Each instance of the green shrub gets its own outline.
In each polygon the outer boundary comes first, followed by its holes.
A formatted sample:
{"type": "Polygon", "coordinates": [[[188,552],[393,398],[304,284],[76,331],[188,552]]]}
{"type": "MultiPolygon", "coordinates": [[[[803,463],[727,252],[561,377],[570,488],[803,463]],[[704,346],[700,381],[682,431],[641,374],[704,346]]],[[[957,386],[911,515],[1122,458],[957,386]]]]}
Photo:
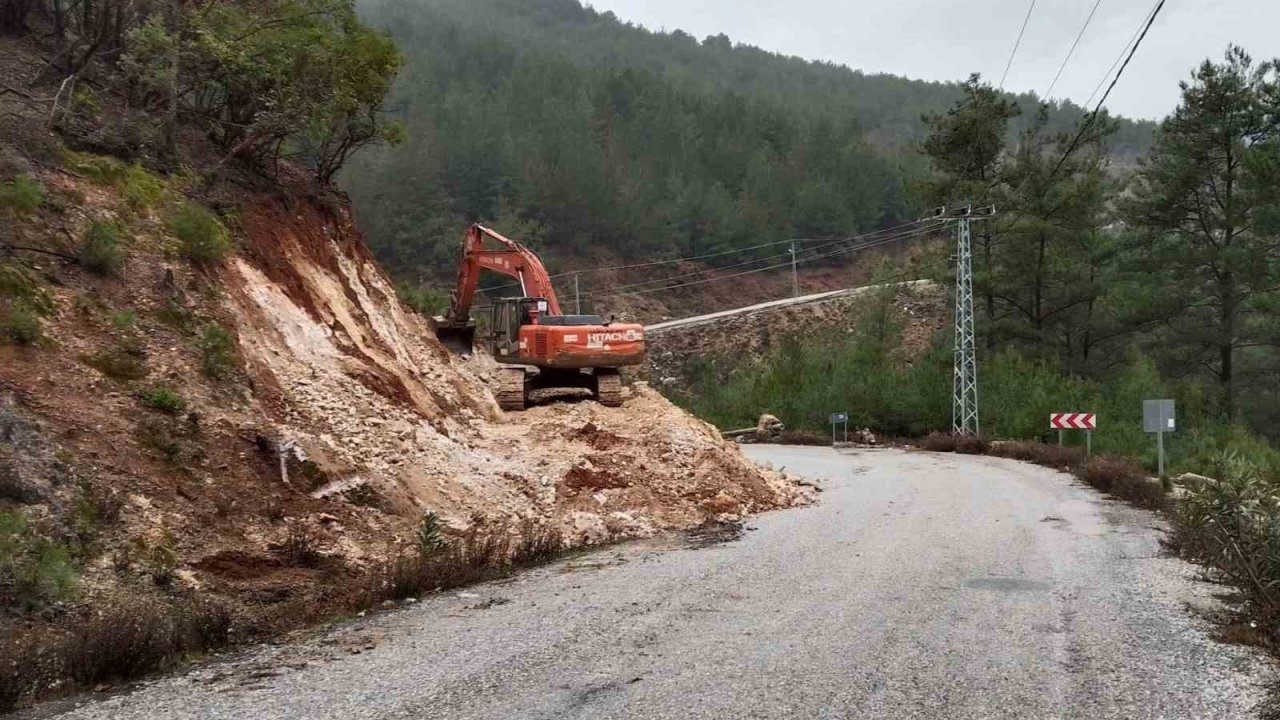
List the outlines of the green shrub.
{"type": "Polygon", "coordinates": [[[116,189],[129,209],[137,213],[158,206],[173,194],[165,179],[148,170],[139,163],[127,164],[114,157],[69,151],[65,155],[65,161],[69,168],[86,177],[95,184],[116,189]]]}
{"type": "Polygon", "coordinates": [[[205,327],[199,342],[202,359],[202,370],[209,378],[220,379],[227,377],[235,367],[235,340],[231,333],[223,327],[217,324],[211,323],[205,327]]]}
{"type": "Polygon", "coordinates": [[[190,202],[182,202],[172,211],[168,220],[169,229],[180,241],[179,251],[182,256],[196,264],[213,264],[221,261],[232,251],[232,243],[227,229],[213,213],[201,206],[190,202]]]}
{"type": "Polygon", "coordinates": [[[198,323],[198,318],[195,312],[185,307],[171,298],[161,307],[154,312],[155,319],[167,326],[185,335],[195,335],[198,323]]]}
{"type": "Polygon", "coordinates": [[[17,265],[0,262],[0,343],[27,345],[35,344],[42,336],[41,316],[52,312],[54,305],[52,298],[38,282],[31,272],[17,265]]]}
{"type": "Polygon", "coordinates": [[[176,391],[166,386],[156,386],[142,390],[138,394],[139,401],[146,407],[169,414],[176,414],[186,409],[186,403],[183,397],[176,391]]]}
{"type": "Polygon", "coordinates": [[[168,197],[170,193],[168,186],[163,179],[147,170],[136,162],[126,168],[116,185],[129,208],[137,213],[155,207],[168,197]]]}
{"type": "Polygon", "coordinates": [[[85,177],[95,184],[102,186],[117,187],[124,181],[127,173],[127,166],[119,159],[109,156],[71,151],[64,151],[64,161],[69,169],[85,177]]]}
{"type": "Polygon", "coordinates": [[[29,176],[22,176],[8,181],[0,185],[0,210],[13,216],[20,217],[32,214],[39,208],[44,199],[44,187],[38,180],[29,176]]]}
{"type": "Polygon", "coordinates": [[[0,301],[0,343],[6,343],[20,345],[32,345],[38,342],[42,336],[42,325],[39,315],[24,303],[11,301],[7,302],[0,301]]]}
{"type": "Polygon", "coordinates": [[[84,354],[80,356],[81,361],[97,370],[107,377],[118,380],[137,380],[145,377],[148,373],[143,357],[138,353],[117,349],[89,354],[84,354]]]}
{"type": "Polygon", "coordinates": [[[448,546],[447,540],[443,535],[443,524],[438,514],[433,511],[428,511],[423,514],[418,531],[417,540],[420,553],[425,556],[434,555],[444,551],[448,546]]]}
{"type": "Polygon", "coordinates": [[[1260,469],[1238,454],[1225,452],[1218,460],[1220,479],[1190,489],[1174,514],[1175,545],[1183,555],[1209,565],[1228,582],[1240,589],[1267,626],[1274,629],[1280,621],[1280,497],[1273,483],[1264,478],[1260,469]]]}
{"type": "Polygon", "coordinates": [[[42,535],[31,527],[25,515],[19,510],[0,511],[0,607],[21,610],[36,610],[58,602],[67,602],[78,596],[80,589],[80,576],[69,548],[42,535]]]}
{"type": "Polygon", "coordinates": [[[137,315],[135,310],[127,308],[112,313],[111,318],[112,324],[115,329],[119,331],[131,331],[135,326],[137,315]]]}
{"type": "Polygon", "coordinates": [[[87,231],[80,247],[79,256],[81,264],[92,273],[103,277],[117,274],[124,264],[125,252],[121,245],[118,228],[114,223],[94,222],[87,231]]]}

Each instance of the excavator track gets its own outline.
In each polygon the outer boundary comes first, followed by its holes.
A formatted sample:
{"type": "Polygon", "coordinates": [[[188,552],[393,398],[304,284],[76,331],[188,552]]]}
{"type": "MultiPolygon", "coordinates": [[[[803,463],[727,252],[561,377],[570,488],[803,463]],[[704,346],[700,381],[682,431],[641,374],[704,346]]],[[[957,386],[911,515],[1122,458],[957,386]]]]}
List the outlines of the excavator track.
{"type": "Polygon", "coordinates": [[[525,386],[526,374],[523,368],[500,368],[497,381],[498,386],[495,396],[500,408],[506,411],[523,411],[526,406],[526,391],[525,386]]]}
{"type": "Polygon", "coordinates": [[[621,377],[617,370],[612,368],[602,368],[596,370],[596,398],[599,403],[608,407],[620,407],[622,403],[622,386],[621,377]]]}

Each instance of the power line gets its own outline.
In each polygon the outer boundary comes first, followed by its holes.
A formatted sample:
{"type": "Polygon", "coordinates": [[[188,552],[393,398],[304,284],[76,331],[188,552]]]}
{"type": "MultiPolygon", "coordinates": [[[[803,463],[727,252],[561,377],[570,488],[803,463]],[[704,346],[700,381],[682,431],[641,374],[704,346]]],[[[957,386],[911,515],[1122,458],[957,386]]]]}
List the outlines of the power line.
{"type": "Polygon", "coordinates": [[[1031,0],[1031,2],[1016,40],[1005,69],[998,87],[1002,90],[1006,79],[1011,67],[1036,4],[1036,0],[1031,0]]]}
{"type": "MultiPolygon", "coordinates": [[[[932,218],[914,220],[910,222],[832,241],[828,238],[796,238],[769,242],[752,246],[666,260],[580,269],[561,272],[549,276],[550,280],[577,274],[660,266],[691,262],[708,258],[734,254],[739,254],[759,249],[797,242],[825,242],[816,249],[852,240],[872,237],[931,221],[932,218]]],[[[521,286],[518,281],[480,289],[483,293],[521,286]]],[[[790,253],[753,259],[725,267],[734,267],[784,256],[790,253]]],[[[704,271],[699,271],[691,274],[697,274],[704,271]]]]}
{"type": "MultiPolygon", "coordinates": [[[[706,274],[709,269],[704,268],[699,270],[687,273],[617,286],[614,290],[621,290],[706,274]]],[[[822,245],[811,248],[812,251],[817,251],[854,241],[872,239],[877,235],[882,235],[884,231],[849,237],[827,242],[822,245]]],[[[790,257],[791,253],[787,252],[765,257],[752,259],[731,265],[718,267],[711,269],[720,270],[731,269],[751,264],[790,257]]],[[[931,229],[929,226],[892,235],[890,239],[898,239],[912,236],[931,229]]]]}
{"type": "Polygon", "coordinates": [[[1096,0],[1092,8],[1063,61],[1058,70],[1053,80],[1044,94],[1044,98],[1046,101],[1051,97],[1052,92],[1079,43],[1102,1],[1103,0],[1096,0]]]}
{"type": "Polygon", "coordinates": [[[1117,55],[1111,66],[1101,79],[1091,94],[1084,103],[1085,108],[1089,106],[1093,99],[1102,88],[1103,86],[1124,57],[1127,52],[1137,39],[1142,30],[1150,21],[1158,5],[1163,3],[1157,3],[1143,18],[1126,44],[1117,55]]]}
{"type": "MultiPolygon", "coordinates": [[[[591,293],[594,298],[610,297],[625,294],[637,295],[674,290],[701,284],[726,280],[753,274],[788,267],[792,264],[789,260],[785,262],[735,273],[729,275],[697,280],[670,286],[666,286],[633,291],[619,290],[603,293],[591,293]]],[[[817,261],[854,251],[862,250],[919,235],[931,230],[935,230],[938,226],[925,230],[921,230],[899,236],[884,237],[873,241],[798,260],[797,264],[817,261]]]]}
{"type": "Polygon", "coordinates": [[[1167,0],[1159,0],[1137,39],[1133,44],[1128,55],[1095,108],[1082,125],[1080,130],[1076,135],[1048,177],[1049,182],[1053,179],[1095,121],[1097,116],[1135,54],[1142,41],[1146,36],[1167,0]]]}
{"type": "MultiPolygon", "coordinates": [[[[716,282],[774,270],[791,266],[791,260],[784,262],[730,274],[659,287],[636,289],[632,286],[623,286],[614,288],[607,292],[588,292],[581,295],[595,298],[603,298],[624,295],[641,295],[678,289],[712,282],[716,282]]],[[[904,239],[916,237],[936,230],[945,225],[945,220],[922,228],[876,239],[872,241],[797,260],[797,264],[811,262],[904,239]]],[[[664,278],[655,281],[660,282],[706,273],[705,270],[687,275],[664,278]]],[[[478,311],[485,310],[493,305],[481,305],[474,308],[478,311]]],[[[726,268],[715,268],[721,270],[726,268]]]]}

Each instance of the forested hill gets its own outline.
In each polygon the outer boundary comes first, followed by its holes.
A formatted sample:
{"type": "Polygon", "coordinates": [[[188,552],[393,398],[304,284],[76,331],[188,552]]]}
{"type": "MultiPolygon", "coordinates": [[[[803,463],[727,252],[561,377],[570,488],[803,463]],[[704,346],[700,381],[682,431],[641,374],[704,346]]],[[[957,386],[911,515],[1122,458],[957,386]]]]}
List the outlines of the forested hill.
{"type": "MultiPolygon", "coordinates": [[[[539,247],[554,267],[558,258],[691,256],[790,238],[841,235],[893,225],[916,216],[918,191],[928,168],[917,147],[927,132],[921,115],[944,112],[962,95],[960,83],[923,82],[777,55],[718,36],[698,41],[686,32],[655,33],[568,0],[360,0],[364,20],[392,32],[407,60],[388,106],[409,131],[403,146],[358,156],[340,180],[353,196],[361,226],[378,255],[401,277],[449,277],[462,227],[467,221],[487,220],[539,247]]],[[[1113,154],[1127,163],[1149,146],[1153,125],[1125,121],[1110,141],[1113,154]]],[[[1049,129],[1071,129],[1085,111],[1070,104],[1049,107],[1049,129]]],[[[1014,97],[1024,113],[1010,125],[1011,138],[1035,115],[1036,97],[1014,97]]]]}

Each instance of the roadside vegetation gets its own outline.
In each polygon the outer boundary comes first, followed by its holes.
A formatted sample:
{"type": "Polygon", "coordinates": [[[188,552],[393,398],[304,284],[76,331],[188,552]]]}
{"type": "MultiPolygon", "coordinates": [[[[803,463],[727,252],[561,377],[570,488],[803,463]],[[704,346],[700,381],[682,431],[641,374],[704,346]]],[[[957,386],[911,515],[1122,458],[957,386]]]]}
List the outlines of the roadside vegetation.
{"type": "MultiPolygon", "coordinates": [[[[1171,546],[1238,591],[1245,612],[1268,647],[1280,647],[1280,440],[1280,355],[1274,351],[1280,340],[1280,137],[1274,119],[1280,112],[1280,79],[1275,62],[1254,62],[1241,48],[1229,47],[1223,60],[1195,67],[1174,113],[1159,125],[1151,153],[1134,172],[1115,172],[1106,146],[1115,124],[1104,115],[1080,128],[1078,148],[1066,155],[1078,133],[1052,132],[1042,111],[1008,143],[1009,125],[1023,110],[975,76],[953,111],[926,119],[930,132],[922,147],[935,166],[927,190],[934,205],[995,204],[999,217],[975,225],[975,308],[978,318],[982,438],[950,436],[951,337],[943,334],[921,356],[904,360],[891,316],[892,294],[868,302],[859,333],[846,339],[792,337],[759,363],[739,368],[728,358],[696,358],[686,370],[691,387],[676,399],[705,418],[735,428],[766,411],[781,417],[791,430],[822,432],[832,411],[850,411],[852,423],[893,437],[921,437],[925,449],[1002,455],[1062,469],[1106,493],[1166,514],[1173,527],[1171,546]],[[1178,405],[1178,430],[1165,436],[1168,474],[1194,473],[1209,477],[1168,494],[1168,485],[1149,479],[1156,467],[1155,442],[1142,429],[1142,400],[1173,397],[1178,405]],[[1051,412],[1097,412],[1093,459],[1083,457],[1083,433],[1068,431],[1063,449],[1046,423],[1051,412]]],[[[940,283],[951,282],[944,257],[920,267],[940,283]]]]}

